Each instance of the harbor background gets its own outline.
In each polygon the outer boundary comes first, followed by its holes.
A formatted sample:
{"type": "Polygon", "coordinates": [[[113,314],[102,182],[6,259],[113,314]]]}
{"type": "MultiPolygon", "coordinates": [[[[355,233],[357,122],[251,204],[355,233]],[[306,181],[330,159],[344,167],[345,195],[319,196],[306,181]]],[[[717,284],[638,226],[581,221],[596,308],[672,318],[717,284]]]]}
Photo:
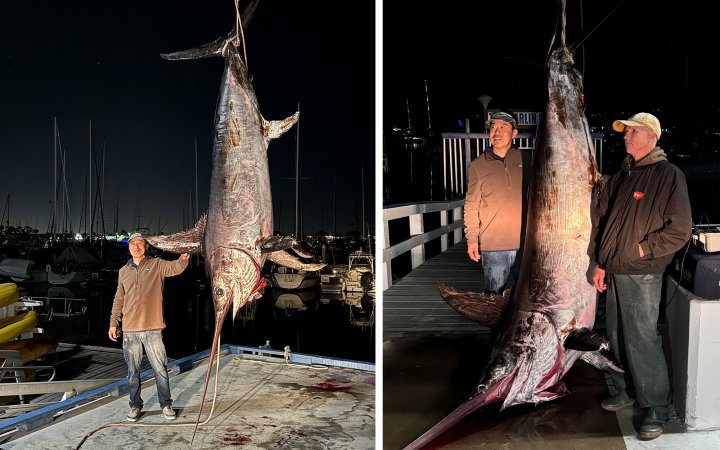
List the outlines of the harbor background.
{"type": "MultiPolygon", "coordinates": [[[[249,303],[241,309],[234,321],[229,313],[223,326],[221,342],[252,347],[265,346],[269,340],[271,349],[282,350],[286,345],[295,352],[368,362],[375,361],[374,308],[374,297],[345,293],[328,294],[321,291],[320,287],[299,291],[287,291],[276,289],[268,282],[261,298],[249,303]]],[[[183,274],[165,279],[164,300],[166,327],[163,334],[168,356],[175,359],[210,348],[214,331],[214,308],[210,295],[210,284],[203,264],[193,257],[190,265],[183,274]]],[[[127,257],[127,249],[121,246],[115,249],[117,253],[112,270],[102,272],[98,279],[65,286],[53,286],[46,283],[19,283],[20,295],[35,298],[51,297],[84,299],[85,310],[83,326],[67,321],[62,325],[48,322],[49,330],[59,341],[121,349],[121,342],[111,342],[107,335],[110,314],[117,283],[117,270],[127,257]]],[[[152,250],[151,254],[167,259],[176,259],[177,255],[152,250]]],[[[342,264],[342,255],[336,262],[342,264]]]]}

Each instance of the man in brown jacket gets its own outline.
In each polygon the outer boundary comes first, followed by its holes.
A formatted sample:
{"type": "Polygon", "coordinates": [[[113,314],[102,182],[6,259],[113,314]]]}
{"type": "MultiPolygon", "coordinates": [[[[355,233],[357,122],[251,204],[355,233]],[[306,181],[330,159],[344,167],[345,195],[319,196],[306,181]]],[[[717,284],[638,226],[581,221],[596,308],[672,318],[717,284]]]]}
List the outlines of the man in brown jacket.
{"type": "Polygon", "coordinates": [[[139,418],[143,405],[141,390],[140,368],[142,359],[143,347],[154,372],[159,402],[166,419],[173,420],[177,417],[172,405],[167,367],[167,358],[161,331],[166,327],[163,312],[163,292],[164,278],[182,273],[188,265],[189,254],[183,253],[176,261],[169,261],[159,258],[147,258],[146,253],[149,245],[141,233],[132,233],[127,241],[132,258],[119,271],[118,283],[110,318],[109,338],[116,342],[119,336],[118,327],[122,322],[123,351],[128,370],[128,382],[130,399],[127,420],[134,422],[139,418]]]}
{"type": "Polygon", "coordinates": [[[516,120],[511,113],[501,111],[493,113],[488,122],[491,146],[469,164],[468,171],[468,188],[464,208],[464,220],[469,258],[477,263],[482,258],[484,278],[484,287],[487,292],[500,292],[515,281],[518,273],[524,229],[526,205],[526,195],[531,163],[531,155],[527,152],[512,147],[512,141],[518,133],[516,120]]]}

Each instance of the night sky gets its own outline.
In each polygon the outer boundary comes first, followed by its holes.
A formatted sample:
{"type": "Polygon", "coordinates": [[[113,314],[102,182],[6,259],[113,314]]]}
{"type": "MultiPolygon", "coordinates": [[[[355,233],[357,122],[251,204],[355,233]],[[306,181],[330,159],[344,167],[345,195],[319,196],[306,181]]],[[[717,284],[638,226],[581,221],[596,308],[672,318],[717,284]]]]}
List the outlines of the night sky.
{"type": "MultiPolygon", "coordinates": [[[[720,1],[568,0],[566,7],[566,44],[574,49],[574,67],[583,74],[585,111],[591,130],[603,134],[602,170],[605,174],[615,172],[626,153],[621,134],[611,130],[612,121],[643,111],[655,114],[665,131],[657,143],[686,175],[695,224],[720,223],[720,1]]],[[[431,131],[435,137],[448,132],[463,132],[468,118],[471,132],[483,132],[483,105],[478,98],[484,94],[492,97],[487,109],[543,112],[547,98],[546,61],[556,27],[558,31],[553,50],[560,44],[561,1],[551,0],[523,1],[519,0],[487,1],[385,0],[383,15],[383,133],[393,135],[393,129],[407,129],[409,124],[414,134],[427,134],[429,103],[431,131]]],[[[394,197],[388,197],[387,203],[428,200],[431,183],[422,181],[422,173],[430,177],[427,167],[408,168],[406,149],[385,147],[385,155],[396,174],[384,176],[394,197]],[[413,198],[411,193],[403,192],[398,177],[414,177],[414,193],[426,189],[425,197],[413,198]]]]}
{"type": "MultiPolygon", "coordinates": [[[[413,126],[421,131],[428,125],[423,80],[428,80],[432,126],[435,132],[446,132],[457,126],[457,121],[483,111],[478,96],[486,94],[492,97],[489,107],[542,111],[547,91],[544,64],[560,13],[560,1],[432,1],[386,0],[384,12],[384,129],[407,126],[406,98],[409,99],[413,126]]],[[[586,113],[607,112],[631,113],[662,109],[661,122],[692,125],[701,121],[711,121],[718,127],[720,102],[720,1],[567,0],[567,43],[571,44],[602,22],[575,53],[575,67],[584,74],[586,113]]]]}
{"type": "MultiPolygon", "coordinates": [[[[232,0],[217,1],[136,1],[114,2],[83,1],[63,2],[41,1],[5,2],[0,7],[0,146],[3,161],[0,194],[5,210],[3,222],[47,231],[52,206],[54,175],[53,120],[56,116],[62,147],[67,153],[65,173],[73,230],[88,230],[87,183],[90,166],[90,120],[96,156],[105,153],[103,194],[105,231],[148,227],[151,233],[170,233],[195,225],[195,143],[197,139],[197,195],[200,213],[207,212],[214,115],[224,64],[221,57],[188,61],[166,61],[159,54],[194,48],[228,34],[235,22],[235,6],[232,0]]],[[[321,230],[343,233],[362,230],[362,197],[366,224],[374,225],[375,157],[375,23],[373,4],[350,10],[340,3],[326,2],[262,0],[245,32],[248,63],[261,112],[267,120],[280,120],[292,114],[300,102],[301,208],[305,233],[321,230]]],[[[296,127],[268,146],[276,231],[294,232],[296,127]]],[[[94,191],[98,183],[93,173],[91,185],[94,191]]],[[[240,1],[240,11],[248,3],[240,1]]]]}

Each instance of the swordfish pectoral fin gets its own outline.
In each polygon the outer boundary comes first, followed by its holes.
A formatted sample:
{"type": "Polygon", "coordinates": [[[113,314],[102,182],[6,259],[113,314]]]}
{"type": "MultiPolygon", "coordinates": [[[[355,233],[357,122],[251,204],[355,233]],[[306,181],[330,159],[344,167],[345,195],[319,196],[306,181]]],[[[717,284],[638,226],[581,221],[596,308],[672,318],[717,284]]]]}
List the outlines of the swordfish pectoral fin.
{"type": "Polygon", "coordinates": [[[292,237],[269,236],[261,245],[261,254],[270,253],[288,249],[290,248],[298,255],[305,258],[312,258],[313,255],[305,251],[297,240],[292,237]]]}
{"type": "Polygon", "coordinates": [[[583,353],[580,359],[600,370],[606,372],[614,371],[618,373],[625,373],[620,363],[617,362],[612,352],[598,351],[593,352],[587,352],[583,353]]]}
{"type": "Polygon", "coordinates": [[[587,328],[582,328],[571,331],[565,340],[564,345],[565,349],[581,351],[583,352],[581,359],[596,368],[607,372],[611,370],[621,373],[624,373],[622,366],[617,360],[614,355],[609,341],[606,337],[587,328]]]}
{"type": "Polygon", "coordinates": [[[262,121],[262,130],[268,142],[281,136],[288,130],[299,120],[299,111],[282,120],[276,121],[268,121],[263,117],[261,115],[262,121]]]}
{"type": "Polygon", "coordinates": [[[493,328],[497,327],[505,312],[511,293],[510,289],[506,290],[502,295],[495,293],[483,293],[471,291],[461,291],[447,286],[440,281],[438,284],[441,296],[445,302],[462,315],[467,318],[488,327],[493,328]]]}
{"type": "Polygon", "coordinates": [[[204,233],[206,217],[203,215],[196,225],[195,228],[169,235],[146,236],[146,240],[152,246],[159,249],[178,254],[182,253],[197,254],[201,252],[201,248],[202,238],[204,233]]]}
{"type": "Polygon", "coordinates": [[[291,248],[299,247],[298,241],[293,237],[288,236],[286,237],[275,236],[273,235],[264,240],[261,245],[261,254],[269,253],[284,250],[291,248]]]}
{"type": "Polygon", "coordinates": [[[267,258],[271,261],[282,266],[297,270],[314,271],[320,270],[325,267],[326,264],[322,263],[304,263],[284,250],[269,253],[267,258]]]}

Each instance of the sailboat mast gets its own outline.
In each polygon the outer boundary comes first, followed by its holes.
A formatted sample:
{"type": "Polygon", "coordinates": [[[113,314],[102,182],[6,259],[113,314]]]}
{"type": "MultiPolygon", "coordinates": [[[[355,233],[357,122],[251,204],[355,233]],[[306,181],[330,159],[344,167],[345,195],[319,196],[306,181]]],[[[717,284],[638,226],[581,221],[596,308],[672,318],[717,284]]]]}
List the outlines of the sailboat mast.
{"type": "Polygon", "coordinates": [[[92,243],[93,216],[94,212],[92,197],[92,178],[93,174],[92,165],[92,132],[91,119],[89,119],[89,157],[88,190],[88,212],[86,215],[86,230],[88,230],[87,224],[88,220],[90,224],[88,238],[92,243]]]}
{"type": "Polygon", "coordinates": [[[195,169],[195,201],[194,216],[193,218],[194,222],[191,226],[198,222],[199,218],[199,213],[198,192],[198,188],[197,165],[197,139],[195,136],[194,143],[195,169]]]}
{"type": "Polygon", "coordinates": [[[432,129],[431,122],[430,107],[429,98],[428,85],[427,80],[423,80],[425,81],[425,87],[426,101],[428,120],[427,118],[428,126],[427,130],[428,136],[432,136],[432,129]]]}
{"type": "Polygon", "coordinates": [[[366,236],[365,223],[365,211],[364,188],[364,166],[361,166],[361,197],[362,219],[362,236],[364,240],[366,236]]]}
{"type": "Polygon", "coordinates": [[[57,133],[57,119],[58,118],[54,117],[54,164],[53,201],[53,219],[51,224],[52,230],[53,243],[54,245],[56,237],[55,234],[57,219],[57,133]]]}
{"type": "Polygon", "coordinates": [[[408,125],[407,132],[408,134],[412,134],[411,121],[410,111],[409,104],[409,100],[407,96],[406,98],[406,102],[407,120],[408,125]]]}
{"type": "MultiPolygon", "coordinates": [[[[300,148],[299,144],[300,140],[300,121],[299,117],[296,126],[296,149],[295,172],[295,237],[299,237],[299,171],[299,152],[300,148]]],[[[297,111],[300,112],[300,104],[298,101],[298,107],[297,111]]]]}

